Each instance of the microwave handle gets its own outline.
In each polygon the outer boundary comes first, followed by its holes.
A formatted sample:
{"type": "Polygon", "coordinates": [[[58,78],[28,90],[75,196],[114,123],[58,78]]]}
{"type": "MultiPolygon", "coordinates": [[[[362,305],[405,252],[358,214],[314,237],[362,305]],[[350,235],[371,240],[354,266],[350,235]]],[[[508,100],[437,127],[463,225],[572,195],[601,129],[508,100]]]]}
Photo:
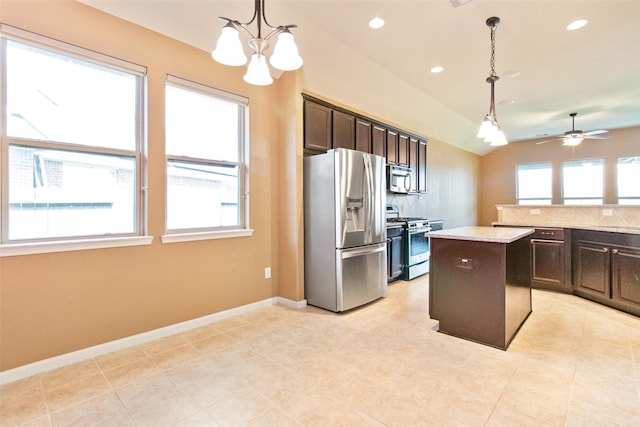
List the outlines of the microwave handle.
{"type": "Polygon", "coordinates": [[[409,191],[411,190],[412,182],[412,177],[410,173],[407,173],[405,176],[404,183],[405,188],[408,192],[409,191]],[[408,180],[408,185],[407,183],[408,180]]]}

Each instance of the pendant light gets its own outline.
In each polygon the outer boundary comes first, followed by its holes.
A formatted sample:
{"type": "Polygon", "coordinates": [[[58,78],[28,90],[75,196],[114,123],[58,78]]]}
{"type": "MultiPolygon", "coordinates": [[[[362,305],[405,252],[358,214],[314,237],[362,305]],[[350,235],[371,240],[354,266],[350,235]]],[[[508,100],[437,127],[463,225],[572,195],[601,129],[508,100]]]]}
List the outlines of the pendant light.
{"type": "Polygon", "coordinates": [[[509,144],[498,123],[495,108],[495,84],[499,79],[495,72],[495,30],[500,21],[499,17],[491,17],[486,20],[486,25],[491,28],[490,38],[491,44],[490,67],[490,74],[485,81],[490,84],[491,89],[490,96],[490,107],[489,112],[481,124],[477,137],[482,139],[486,142],[489,142],[491,146],[499,146],[509,144]]]}
{"type": "Polygon", "coordinates": [[[268,22],[265,15],[265,0],[254,0],[254,14],[250,21],[244,23],[224,17],[218,18],[227,22],[223,29],[212,55],[213,59],[222,64],[232,66],[246,65],[247,59],[240,40],[239,31],[240,27],[250,35],[249,45],[254,52],[251,56],[251,60],[244,78],[246,82],[256,85],[268,85],[273,82],[266,59],[265,52],[270,46],[268,40],[277,35],[277,40],[269,62],[274,67],[283,71],[290,71],[301,68],[303,61],[300,56],[292,34],[289,29],[297,27],[297,25],[272,26],[268,22]],[[253,34],[247,27],[255,22],[257,23],[257,36],[253,34]],[[263,23],[272,30],[262,38],[262,27],[263,23]]]}

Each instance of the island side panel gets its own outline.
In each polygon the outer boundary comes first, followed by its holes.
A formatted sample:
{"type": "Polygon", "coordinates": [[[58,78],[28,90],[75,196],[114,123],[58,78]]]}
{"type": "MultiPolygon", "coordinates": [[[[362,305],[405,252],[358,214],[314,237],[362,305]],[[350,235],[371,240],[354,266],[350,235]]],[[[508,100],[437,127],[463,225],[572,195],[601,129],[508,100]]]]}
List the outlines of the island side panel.
{"type": "Polygon", "coordinates": [[[518,240],[507,245],[506,258],[507,272],[505,292],[505,341],[507,347],[515,336],[521,326],[532,311],[531,285],[531,273],[530,238],[526,237],[518,240]]]}
{"type": "Polygon", "coordinates": [[[500,348],[506,348],[505,333],[505,292],[506,270],[506,244],[499,243],[449,239],[433,238],[431,242],[430,287],[430,317],[439,320],[439,330],[444,333],[500,348]]]}

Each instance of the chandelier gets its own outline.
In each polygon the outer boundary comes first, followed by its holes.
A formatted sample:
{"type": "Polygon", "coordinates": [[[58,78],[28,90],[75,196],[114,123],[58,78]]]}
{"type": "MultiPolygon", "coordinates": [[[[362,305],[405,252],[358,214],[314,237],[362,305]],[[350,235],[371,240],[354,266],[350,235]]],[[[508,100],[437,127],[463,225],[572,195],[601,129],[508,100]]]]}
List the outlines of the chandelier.
{"type": "Polygon", "coordinates": [[[225,65],[238,66],[246,64],[247,59],[240,40],[239,29],[246,31],[250,35],[249,45],[253,51],[247,71],[243,78],[248,83],[256,85],[270,85],[273,81],[266,60],[265,52],[270,46],[268,40],[277,35],[278,37],[269,61],[272,66],[283,71],[296,70],[302,66],[303,61],[300,56],[292,34],[288,29],[297,27],[297,25],[289,25],[273,26],[266,20],[264,0],[255,0],[255,7],[254,14],[250,21],[244,23],[223,17],[218,18],[228,23],[223,27],[215,49],[211,54],[214,60],[225,65]],[[257,36],[253,34],[247,27],[255,22],[257,23],[257,36]],[[271,30],[266,36],[262,38],[262,27],[263,23],[271,30]]]}
{"type": "Polygon", "coordinates": [[[495,72],[495,30],[500,21],[499,17],[491,17],[486,20],[486,25],[491,28],[491,33],[490,38],[491,44],[490,67],[490,75],[486,78],[486,82],[490,84],[491,88],[490,103],[490,107],[489,112],[481,124],[477,137],[484,139],[485,142],[489,142],[491,146],[499,146],[509,144],[498,123],[495,108],[495,84],[499,79],[495,72]]]}

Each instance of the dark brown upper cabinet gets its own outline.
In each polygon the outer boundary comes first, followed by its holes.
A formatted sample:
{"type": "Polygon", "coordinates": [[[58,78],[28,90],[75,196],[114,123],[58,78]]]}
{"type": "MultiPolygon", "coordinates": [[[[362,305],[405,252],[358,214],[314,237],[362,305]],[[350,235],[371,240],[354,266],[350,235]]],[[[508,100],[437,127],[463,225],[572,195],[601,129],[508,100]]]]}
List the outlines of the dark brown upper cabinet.
{"type": "Polygon", "coordinates": [[[304,143],[305,155],[313,155],[336,148],[346,148],[374,154],[385,158],[386,163],[404,165],[414,169],[414,181],[410,192],[427,192],[427,158],[426,141],[410,133],[385,124],[314,97],[303,93],[304,107],[304,143]]]}
{"type": "Polygon", "coordinates": [[[386,134],[387,132],[386,128],[374,124],[372,131],[372,153],[386,158],[387,152],[387,138],[386,134]]]}
{"type": "Polygon", "coordinates": [[[319,151],[326,151],[332,148],[332,108],[306,100],[304,103],[304,148],[319,151]]]}
{"type": "Polygon", "coordinates": [[[332,148],[341,148],[354,149],[356,148],[355,137],[355,116],[345,113],[341,111],[333,110],[333,141],[332,148]]]}
{"type": "Polygon", "coordinates": [[[418,149],[418,167],[417,172],[418,192],[427,192],[427,142],[423,140],[419,140],[418,149]]]}
{"type": "Polygon", "coordinates": [[[401,134],[399,134],[398,139],[398,148],[397,163],[401,165],[409,165],[409,136],[401,134]]]}
{"type": "Polygon", "coordinates": [[[387,163],[392,164],[398,164],[398,133],[391,130],[387,130],[387,163]]]}
{"type": "Polygon", "coordinates": [[[356,150],[364,152],[371,153],[372,151],[372,123],[358,118],[356,121],[356,150]]]}
{"type": "Polygon", "coordinates": [[[411,192],[418,192],[419,161],[419,140],[414,138],[410,138],[408,151],[409,153],[409,167],[414,170],[414,179],[411,183],[411,192]]]}

